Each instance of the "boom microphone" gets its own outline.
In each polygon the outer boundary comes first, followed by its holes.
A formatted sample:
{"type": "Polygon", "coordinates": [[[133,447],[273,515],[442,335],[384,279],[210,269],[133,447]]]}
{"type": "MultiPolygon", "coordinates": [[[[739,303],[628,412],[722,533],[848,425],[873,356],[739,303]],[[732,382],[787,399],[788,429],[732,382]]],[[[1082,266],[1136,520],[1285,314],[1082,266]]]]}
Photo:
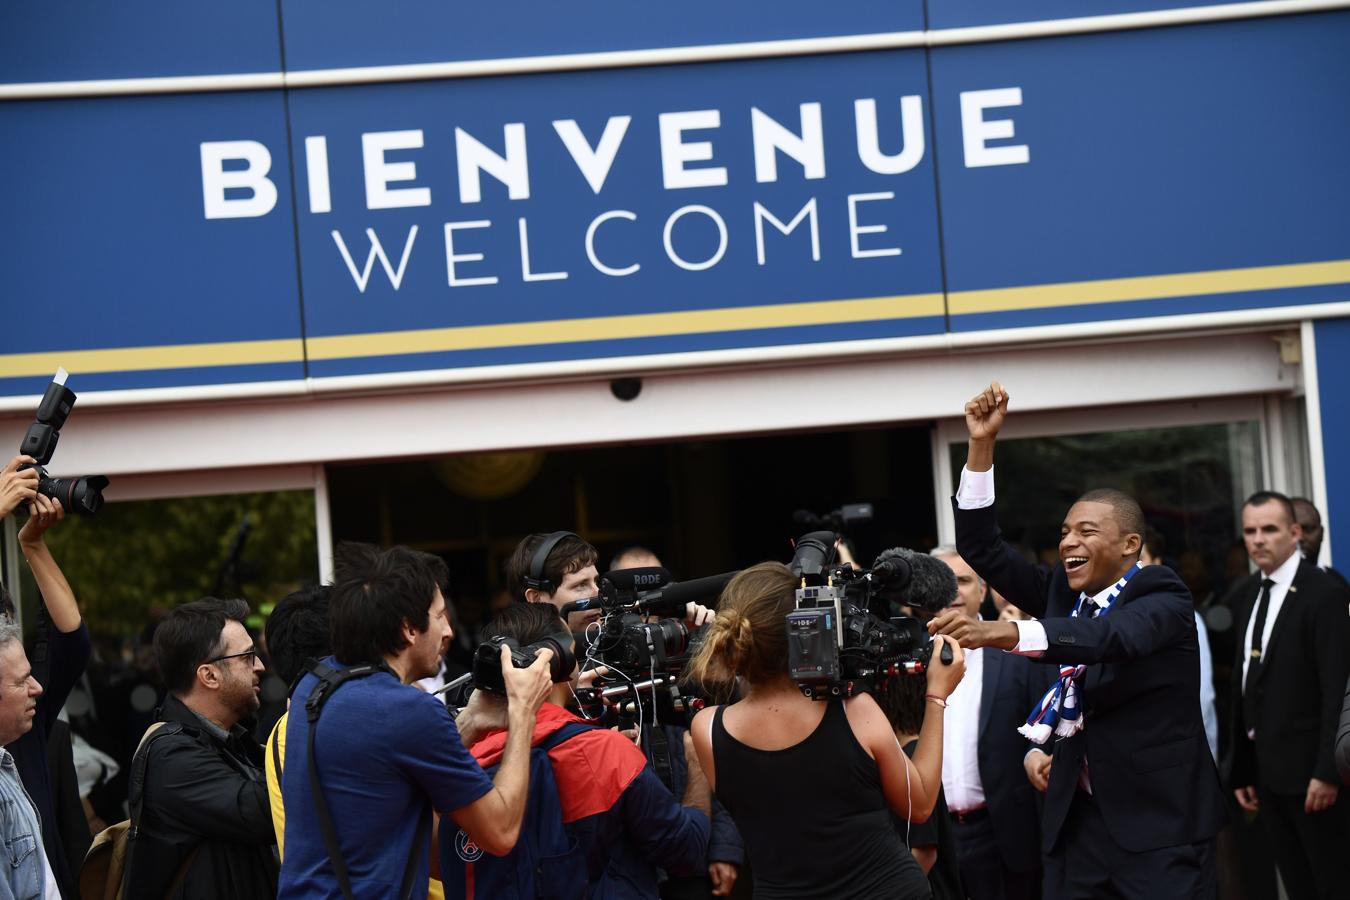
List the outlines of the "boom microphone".
{"type": "Polygon", "coordinates": [[[663,567],[641,567],[609,571],[601,576],[601,581],[606,582],[614,590],[620,593],[642,592],[659,589],[669,585],[672,579],[670,572],[663,567]]]}
{"type": "Polygon", "coordinates": [[[905,548],[895,548],[883,552],[875,561],[872,568],[874,581],[882,591],[891,598],[910,606],[934,613],[948,607],[958,594],[955,575],[951,568],[937,558],[905,548]]]}
{"type": "Polygon", "coordinates": [[[654,597],[640,599],[640,606],[646,610],[663,610],[682,613],[688,603],[711,599],[715,601],[725,586],[739,571],[732,571],[668,585],[657,593],[654,597]]]}

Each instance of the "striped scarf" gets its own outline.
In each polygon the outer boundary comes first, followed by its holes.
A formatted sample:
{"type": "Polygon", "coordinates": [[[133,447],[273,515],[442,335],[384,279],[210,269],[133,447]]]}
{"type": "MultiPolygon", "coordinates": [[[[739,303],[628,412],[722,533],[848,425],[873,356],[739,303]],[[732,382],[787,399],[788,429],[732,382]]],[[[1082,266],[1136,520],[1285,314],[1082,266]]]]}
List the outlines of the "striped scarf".
{"type": "MultiPolygon", "coordinates": [[[[1085,673],[1086,665],[1061,665],[1058,678],[1032,711],[1024,725],[1019,727],[1019,733],[1037,745],[1044,745],[1054,733],[1061,738],[1072,736],[1084,727],[1084,722],[1079,704],[1077,680],[1085,673]]],[[[1105,593],[1103,598],[1095,603],[1083,592],[1069,617],[1079,617],[1086,604],[1092,603],[1092,610],[1085,614],[1092,618],[1108,615],[1114,602],[1131,578],[1143,567],[1137,563],[1105,593]]]]}

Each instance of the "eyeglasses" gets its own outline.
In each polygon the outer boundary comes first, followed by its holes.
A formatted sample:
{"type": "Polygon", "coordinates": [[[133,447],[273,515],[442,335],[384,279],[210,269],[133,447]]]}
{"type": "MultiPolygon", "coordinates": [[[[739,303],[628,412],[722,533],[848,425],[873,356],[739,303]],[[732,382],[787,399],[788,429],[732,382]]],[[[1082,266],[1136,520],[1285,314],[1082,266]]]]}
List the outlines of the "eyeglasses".
{"type": "Polygon", "coordinates": [[[244,658],[249,666],[251,667],[259,654],[255,646],[249,649],[238,653],[226,655],[207,660],[206,663],[214,663],[236,658],[244,658]]]}

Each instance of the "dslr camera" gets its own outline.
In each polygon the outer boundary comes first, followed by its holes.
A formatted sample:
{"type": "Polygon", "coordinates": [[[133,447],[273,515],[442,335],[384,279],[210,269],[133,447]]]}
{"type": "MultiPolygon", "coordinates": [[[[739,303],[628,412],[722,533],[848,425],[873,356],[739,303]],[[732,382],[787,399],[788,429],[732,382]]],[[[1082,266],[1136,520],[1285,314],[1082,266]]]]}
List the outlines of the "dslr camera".
{"type": "Polygon", "coordinates": [[[527,668],[533,664],[539,651],[543,649],[551,649],[550,674],[553,684],[568,681],[576,663],[573,647],[573,637],[569,632],[563,631],[522,647],[515,639],[498,635],[489,637],[477,646],[472,662],[471,675],[474,688],[501,695],[506,693],[501,660],[501,649],[504,645],[510,648],[511,663],[516,668],[527,668]]]}
{"type": "MultiPolygon", "coordinates": [[[[795,595],[795,609],[786,616],[789,674],[806,697],[820,700],[874,691],[880,679],[924,672],[931,660],[932,644],[923,623],[911,617],[889,617],[891,600],[934,613],[950,604],[958,589],[952,571],[939,560],[901,548],[884,552],[868,571],[834,563],[835,533],[822,530],[799,538],[789,569],[801,581],[795,595]]],[[[941,658],[946,664],[952,661],[950,648],[944,645],[941,658]]]]}
{"type": "Polygon", "coordinates": [[[20,445],[20,453],[33,457],[39,474],[38,493],[59,501],[67,512],[73,512],[83,516],[94,516],[104,503],[102,492],[109,484],[109,478],[100,475],[79,477],[70,479],[50,477],[45,467],[50,461],[57,445],[61,430],[78,396],[65,385],[67,374],[64,369],[59,369],[41,399],[34,421],[29,427],[20,445]]]}

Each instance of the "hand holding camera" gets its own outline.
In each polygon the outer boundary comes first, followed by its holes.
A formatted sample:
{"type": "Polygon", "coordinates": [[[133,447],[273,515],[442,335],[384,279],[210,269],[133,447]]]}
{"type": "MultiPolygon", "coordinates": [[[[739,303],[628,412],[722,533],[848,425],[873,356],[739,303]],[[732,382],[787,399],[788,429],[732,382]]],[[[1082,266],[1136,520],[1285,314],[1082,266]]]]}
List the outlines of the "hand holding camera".
{"type": "Polygon", "coordinates": [[[502,646],[500,650],[501,673],[508,702],[508,714],[511,718],[513,727],[520,725],[532,729],[537,711],[548,696],[553,684],[551,664],[554,654],[552,649],[545,647],[538,650],[534,662],[526,668],[517,668],[512,662],[512,647],[502,646]]]}
{"type": "Polygon", "coordinates": [[[36,495],[39,481],[38,471],[33,468],[19,468],[30,466],[36,461],[27,455],[19,455],[10,460],[0,472],[0,518],[7,516],[21,504],[31,502],[36,495]]]}
{"type": "Polygon", "coordinates": [[[934,652],[927,670],[927,694],[945,700],[952,693],[963,678],[965,671],[964,650],[954,639],[943,635],[938,635],[932,639],[935,644],[945,645],[951,649],[951,662],[946,662],[946,653],[934,652]]]}
{"type": "Polygon", "coordinates": [[[41,494],[35,494],[28,506],[30,517],[18,534],[20,544],[29,546],[41,544],[46,531],[65,517],[65,511],[60,501],[41,494]]]}

